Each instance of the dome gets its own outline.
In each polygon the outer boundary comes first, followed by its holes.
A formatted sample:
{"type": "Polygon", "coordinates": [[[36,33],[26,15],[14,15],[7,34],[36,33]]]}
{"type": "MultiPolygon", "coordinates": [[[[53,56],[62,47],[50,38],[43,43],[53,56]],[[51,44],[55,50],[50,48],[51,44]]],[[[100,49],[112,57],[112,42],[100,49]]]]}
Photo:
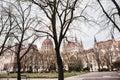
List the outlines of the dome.
{"type": "Polygon", "coordinates": [[[51,39],[48,38],[44,40],[42,44],[42,46],[44,46],[53,45],[53,44],[51,40],[51,39]]]}

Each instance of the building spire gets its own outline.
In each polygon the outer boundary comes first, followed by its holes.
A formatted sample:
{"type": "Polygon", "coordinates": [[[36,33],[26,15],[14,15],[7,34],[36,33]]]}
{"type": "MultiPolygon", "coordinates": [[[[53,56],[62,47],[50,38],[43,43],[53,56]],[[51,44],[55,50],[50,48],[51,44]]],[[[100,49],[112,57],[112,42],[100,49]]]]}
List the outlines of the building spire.
{"type": "Polygon", "coordinates": [[[114,39],[114,37],[111,31],[111,38],[114,39]]]}
{"type": "Polygon", "coordinates": [[[82,38],[80,43],[83,48],[83,45],[82,38]]]}
{"type": "Polygon", "coordinates": [[[111,38],[114,43],[115,41],[114,36],[112,32],[110,32],[111,34],[111,38]]]}
{"type": "Polygon", "coordinates": [[[98,48],[96,37],[94,35],[94,47],[95,49],[98,48]]]}
{"type": "Polygon", "coordinates": [[[76,34],[75,37],[75,42],[79,42],[77,40],[76,34]]]}
{"type": "Polygon", "coordinates": [[[94,43],[97,43],[96,37],[94,35],[94,43]]]}

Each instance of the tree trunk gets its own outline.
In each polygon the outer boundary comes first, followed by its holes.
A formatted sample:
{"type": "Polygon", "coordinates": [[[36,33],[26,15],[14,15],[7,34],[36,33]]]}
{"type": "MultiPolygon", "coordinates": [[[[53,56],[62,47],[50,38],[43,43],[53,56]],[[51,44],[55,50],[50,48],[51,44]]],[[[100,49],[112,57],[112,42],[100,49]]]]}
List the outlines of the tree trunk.
{"type": "Polygon", "coordinates": [[[17,80],[21,80],[21,65],[20,60],[18,56],[20,55],[18,53],[17,56],[17,69],[18,67],[17,74],[17,80]]]}
{"type": "Polygon", "coordinates": [[[58,70],[58,80],[64,80],[64,74],[63,67],[63,63],[60,55],[60,51],[59,48],[57,48],[55,49],[57,58],[58,70]]]}
{"type": "Polygon", "coordinates": [[[100,71],[100,60],[97,60],[98,67],[98,71],[100,71]]]}

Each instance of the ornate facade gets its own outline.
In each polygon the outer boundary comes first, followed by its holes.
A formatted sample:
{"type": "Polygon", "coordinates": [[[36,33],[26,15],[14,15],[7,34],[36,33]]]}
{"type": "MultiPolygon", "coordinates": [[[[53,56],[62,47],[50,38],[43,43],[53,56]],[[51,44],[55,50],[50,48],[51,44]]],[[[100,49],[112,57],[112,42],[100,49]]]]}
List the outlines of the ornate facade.
{"type": "Polygon", "coordinates": [[[76,70],[78,70],[83,66],[82,59],[82,55],[83,47],[81,42],[81,44],[76,41],[77,42],[64,42],[63,45],[62,58],[63,58],[64,68],[66,71],[73,70],[71,69],[75,68],[74,66],[79,66],[77,67],[76,68],[76,70]]]}
{"type": "Polygon", "coordinates": [[[110,40],[98,42],[97,43],[95,39],[94,52],[94,59],[95,59],[97,63],[98,69],[106,68],[110,70],[112,70],[113,65],[113,61],[114,63],[118,57],[119,58],[120,57],[119,50],[120,50],[119,45],[119,41],[115,41],[115,39],[113,37],[113,35],[111,40],[110,40]]]}
{"type": "Polygon", "coordinates": [[[72,59],[74,60],[74,64],[78,59],[76,58],[80,57],[78,58],[82,61],[81,65],[83,65],[83,68],[89,68],[90,71],[97,71],[103,69],[113,70],[113,64],[119,57],[120,59],[120,53],[119,55],[120,47],[120,41],[115,41],[115,39],[113,37],[113,35],[111,40],[97,42],[96,38],[94,41],[95,45],[94,43],[94,47],[93,49],[85,50],[84,49],[82,45],[81,47],[81,44],[76,42],[72,42],[64,43],[63,48],[63,52],[62,54],[65,67],[66,70],[69,70],[69,63],[72,63],[73,62],[72,59]],[[77,55],[78,57],[76,57],[77,55]]]}
{"type": "MultiPolygon", "coordinates": [[[[112,63],[116,61],[120,56],[119,52],[120,50],[120,41],[115,41],[113,37],[112,38],[111,40],[97,42],[96,38],[94,41],[95,42],[94,47],[93,49],[86,50],[85,51],[81,41],[80,43],[75,40],[75,42],[63,42],[62,51],[61,55],[63,60],[64,66],[64,70],[68,71],[72,70],[79,71],[84,69],[87,68],[91,71],[97,71],[101,69],[106,68],[110,70],[112,70],[113,65],[112,63]]],[[[57,65],[55,51],[53,43],[51,39],[47,37],[43,42],[40,50],[38,50],[36,45],[32,45],[28,53],[22,58],[21,63],[21,67],[22,65],[21,71],[26,72],[45,72],[52,71],[57,69],[57,65]]],[[[0,71],[7,71],[7,70],[11,72],[17,70],[17,65],[16,67],[17,61],[16,63],[17,58],[14,52],[10,50],[7,50],[5,53],[0,56],[0,71]]],[[[28,48],[23,46],[21,49],[21,53],[20,54],[21,56],[25,53],[28,48]]],[[[12,50],[17,51],[17,49],[19,45],[17,43],[16,46],[11,48],[12,50]]]]}
{"type": "Polygon", "coordinates": [[[43,69],[41,70],[45,71],[49,71],[56,70],[56,66],[57,68],[56,63],[57,65],[56,61],[56,57],[54,47],[52,42],[50,38],[49,40],[48,36],[43,42],[42,44],[40,53],[43,55],[42,58],[42,63],[43,63],[42,67],[43,69]]]}
{"type": "Polygon", "coordinates": [[[9,51],[5,51],[5,53],[0,56],[0,72],[3,71],[9,71],[7,70],[12,71],[13,70],[13,66],[15,57],[15,55],[12,51],[8,50],[9,51]]]}

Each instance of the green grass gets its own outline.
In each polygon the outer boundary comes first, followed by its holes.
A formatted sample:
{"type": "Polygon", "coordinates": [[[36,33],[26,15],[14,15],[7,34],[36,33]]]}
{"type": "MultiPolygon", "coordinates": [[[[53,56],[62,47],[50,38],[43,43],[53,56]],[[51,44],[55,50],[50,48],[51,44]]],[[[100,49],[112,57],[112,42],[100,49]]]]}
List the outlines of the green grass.
{"type": "Polygon", "coordinates": [[[31,78],[57,78],[57,73],[23,73],[25,74],[21,74],[24,75],[29,76],[31,78]]]}
{"type": "Polygon", "coordinates": [[[68,77],[79,75],[87,73],[85,72],[72,72],[68,73],[69,72],[65,73],[64,74],[65,79],[67,77],[68,77]]]}
{"type": "MultiPolygon", "coordinates": [[[[23,73],[20,75],[26,75],[27,77],[34,78],[57,78],[58,77],[58,73],[23,73]]],[[[72,72],[68,73],[70,72],[65,72],[64,74],[65,78],[67,77],[76,76],[74,75],[84,74],[86,72],[72,72]]],[[[15,73],[11,73],[10,72],[9,77],[16,78],[17,74],[15,73]]],[[[7,77],[7,74],[0,74],[0,78],[4,78],[7,77]]]]}
{"type": "Polygon", "coordinates": [[[64,73],[64,77],[68,77],[75,76],[77,74],[75,73],[64,73]]]}

